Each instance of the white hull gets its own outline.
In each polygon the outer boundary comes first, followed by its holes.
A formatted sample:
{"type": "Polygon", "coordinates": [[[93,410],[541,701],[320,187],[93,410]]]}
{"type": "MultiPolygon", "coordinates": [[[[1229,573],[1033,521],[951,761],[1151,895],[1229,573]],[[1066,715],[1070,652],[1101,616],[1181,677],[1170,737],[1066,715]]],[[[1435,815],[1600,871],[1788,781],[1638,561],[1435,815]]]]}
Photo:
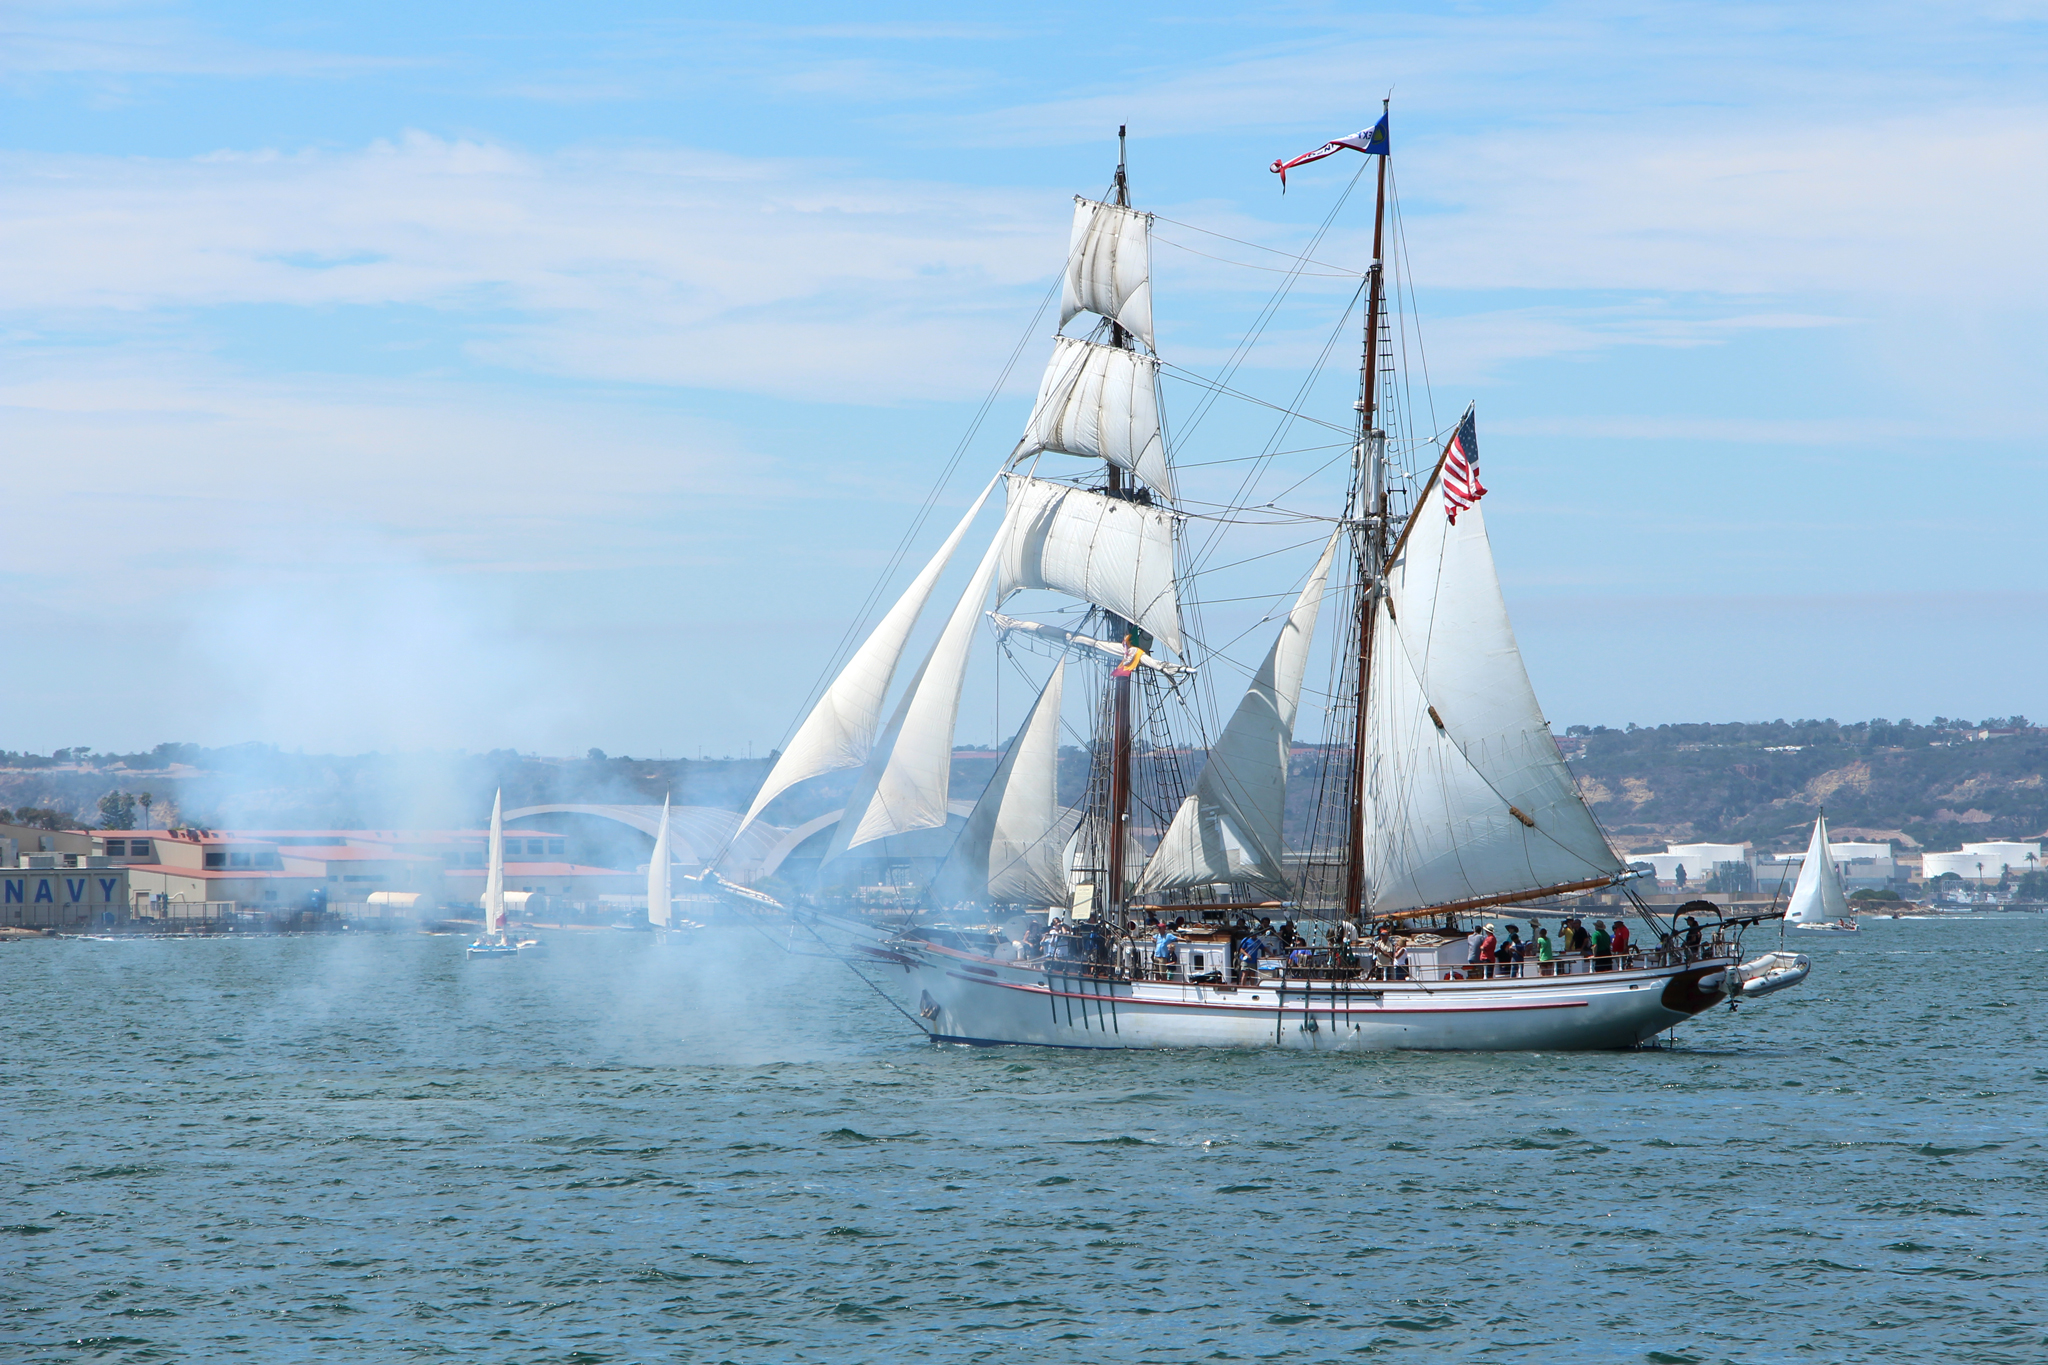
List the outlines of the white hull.
{"type": "Polygon", "coordinates": [[[909,994],[935,1042],[1099,1048],[1281,1048],[1310,1051],[1427,1050],[1600,1050],[1632,1047],[1724,1000],[1734,959],[1704,959],[1680,966],[1559,976],[1444,982],[1271,980],[1237,987],[1093,976],[1054,964],[1000,962],[929,944],[897,943],[868,951],[902,969],[909,994]]]}

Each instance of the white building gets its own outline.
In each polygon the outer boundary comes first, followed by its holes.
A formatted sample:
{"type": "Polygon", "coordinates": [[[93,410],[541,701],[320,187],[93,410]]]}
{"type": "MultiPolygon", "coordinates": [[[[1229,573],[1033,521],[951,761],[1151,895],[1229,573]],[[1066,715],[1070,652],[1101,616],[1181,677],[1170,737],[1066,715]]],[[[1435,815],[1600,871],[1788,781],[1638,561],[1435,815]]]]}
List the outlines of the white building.
{"type": "MultiPolygon", "coordinates": [[[[1852,842],[1830,842],[1830,854],[1848,889],[1884,889],[1897,875],[1897,865],[1890,843],[1852,842]]],[[[1782,881],[1788,892],[1806,855],[1803,851],[1782,855],[1759,855],[1756,861],[1756,878],[1759,890],[1774,891],[1782,881]]]]}
{"type": "Polygon", "coordinates": [[[1650,864],[1654,869],[1657,882],[1663,889],[1677,889],[1679,868],[1684,870],[1686,888],[1698,888],[1714,874],[1718,863],[1748,863],[1747,845],[1700,844],[1668,844],[1666,852],[1659,854],[1631,854],[1624,860],[1630,864],[1650,864]]]}
{"type": "Polygon", "coordinates": [[[2007,868],[2016,876],[2041,868],[2041,847],[2040,842],[1995,841],[1963,845],[1958,852],[1924,853],[1922,863],[1924,880],[1931,882],[1945,873],[1952,872],[1970,883],[1995,883],[2007,868]]]}

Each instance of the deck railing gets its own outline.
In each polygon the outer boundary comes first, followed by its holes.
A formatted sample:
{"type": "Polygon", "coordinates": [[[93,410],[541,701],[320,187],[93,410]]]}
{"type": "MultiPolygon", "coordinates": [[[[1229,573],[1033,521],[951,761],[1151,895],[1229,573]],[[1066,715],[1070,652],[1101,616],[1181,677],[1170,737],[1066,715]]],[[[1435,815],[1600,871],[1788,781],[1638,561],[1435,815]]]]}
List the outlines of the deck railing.
{"type": "Polygon", "coordinates": [[[1256,971],[1242,964],[1186,975],[1177,959],[1155,959],[1149,942],[1125,937],[1108,943],[1092,955],[1082,938],[1051,942],[1044,957],[1020,959],[1041,962],[1051,971],[1090,978],[1246,986],[1323,981],[1412,981],[1438,984],[1557,977],[1672,968],[1694,962],[1727,959],[1736,951],[1733,944],[1717,935],[1692,946],[1681,942],[1651,946],[1631,945],[1626,952],[1603,955],[1566,953],[1545,964],[1530,956],[1519,962],[1470,962],[1459,964],[1400,964],[1385,962],[1372,951],[1350,952],[1320,948],[1262,957],[1256,971]]]}

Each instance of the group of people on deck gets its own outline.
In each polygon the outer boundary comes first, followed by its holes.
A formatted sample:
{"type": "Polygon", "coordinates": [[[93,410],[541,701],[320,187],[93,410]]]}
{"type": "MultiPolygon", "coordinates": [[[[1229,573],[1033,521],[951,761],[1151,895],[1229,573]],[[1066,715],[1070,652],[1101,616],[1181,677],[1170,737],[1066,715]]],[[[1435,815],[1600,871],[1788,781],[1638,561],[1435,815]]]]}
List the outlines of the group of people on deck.
{"type": "MultiPolygon", "coordinates": [[[[1215,978],[1256,984],[1262,967],[1282,958],[1293,967],[1351,965],[1363,960],[1375,978],[1401,980],[1440,973],[1443,980],[1485,980],[1620,970],[1629,967],[1635,950],[1627,924],[1567,917],[1558,924],[1555,936],[1540,922],[1531,920],[1525,937],[1521,925],[1485,923],[1466,935],[1467,960],[1462,964],[1412,970],[1408,941],[1382,922],[1362,947],[1355,927],[1346,922],[1330,930],[1328,945],[1319,951],[1289,919],[1277,927],[1266,917],[1253,925],[1240,917],[1227,928],[1228,938],[1219,944],[1210,928],[1195,941],[1218,949],[1215,978]]],[[[1151,976],[1178,976],[1186,919],[1152,915],[1144,923],[1127,919],[1120,936],[1096,922],[1067,923],[1055,914],[1046,924],[1034,926],[1014,949],[1019,958],[1040,958],[1104,970],[1116,959],[1133,973],[1149,966],[1151,976]]]]}
{"type": "Polygon", "coordinates": [[[1594,921],[1590,931],[1582,919],[1570,916],[1562,921],[1555,941],[1541,923],[1532,921],[1525,940],[1518,925],[1511,923],[1498,935],[1494,924],[1486,923],[1467,935],[1468,959],[1462,979],[1490,979],[1525,976],[1527,963],[1534,961],[1539,976],[1563,975],[1581,971],[1604,972],[1626,967],[1632,950],[1631,935],[1624,921],[1594,921]]]}

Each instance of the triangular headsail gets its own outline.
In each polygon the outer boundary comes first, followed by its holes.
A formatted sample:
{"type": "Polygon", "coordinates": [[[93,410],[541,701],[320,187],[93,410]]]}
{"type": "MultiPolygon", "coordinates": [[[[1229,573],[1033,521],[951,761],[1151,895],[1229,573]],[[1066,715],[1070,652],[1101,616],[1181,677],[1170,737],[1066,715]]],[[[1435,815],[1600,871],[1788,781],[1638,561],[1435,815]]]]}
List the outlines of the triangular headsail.
{"type": "Polygon", "coordinates": [[[1284,893],[1287,883],[1282,858],[1287,770],[1302,680],[1331,563],[1342,533],[1341,527],[1330,539],[1262,665],[1210,754],[1192,793],[1181,803],[1136,889],[1142,895],[1222,883],[1248,885],[1284,893]]]}
{"type": "Polygon", "coordinates": [[[1452,523],[1441,477],[1434,475],[1406,525],[1374,608],[1366,735],[1364,864],[1372,911],[1382,913],[1475,902],[1620,878],[1627,874],[1579,794],[1534,696],[1502,598],[1481,507],[1469,504],[1452,523]]]}
{"type": "Polygon", "coordinates": [[[913,682],[903,695],[844,810],[826,860],[859,846],[892,835],[943,826],[947,820],[952,750],[962,686],[975,627],[979,625],[1008,530],[999,531],[913,682]]]}
{"type": "Polygon", "coordinates": [[[860,766],[870,758],[887,691],[897,670],[905,645],[937,582],[996,485],[993,479],[909,588],[859,648],[804,721],[761,786],[740,826],[743,831],[777,795],[799,782],[834,771],[860,766]]]}
{"type": "Polygon", "coordinates": [[[934,898],[940,901],[989,901],[1038,907],[1067,906],[1070,898],[1064,855],[1073,824],[1057,803],[1057,771],[1065,663],[1056,667],[1030,714],[998,766],[935,881],[934,898]]]}
{"type": "Polygon", "coordinates": [[[1794,924],[1830,922],[1847,919],[1851,912],[1838,868],[1834,861],[1824,815],[1816,819],[1809,845],[1793,889],[1785,916],[1786,922],[1794,924]]]}

